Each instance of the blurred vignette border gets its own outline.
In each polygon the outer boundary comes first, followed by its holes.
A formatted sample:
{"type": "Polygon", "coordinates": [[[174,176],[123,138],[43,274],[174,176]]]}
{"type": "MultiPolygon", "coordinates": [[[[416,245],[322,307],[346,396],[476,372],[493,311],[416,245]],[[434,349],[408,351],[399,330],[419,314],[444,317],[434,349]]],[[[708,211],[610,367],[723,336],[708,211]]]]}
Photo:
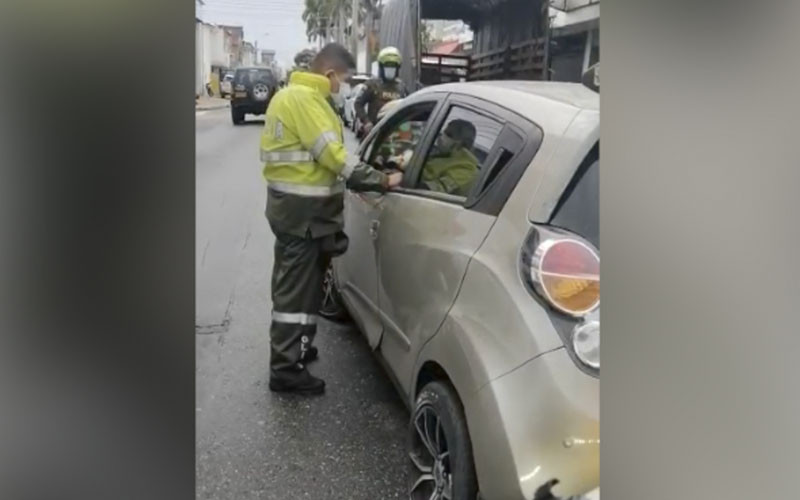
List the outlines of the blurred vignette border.
{"type": "Polygon", "coordinates": [[[191,498],[194,493],[194,104],[193,94],[194,8],[193,3],[131,2],[32,2],[7,2],[0,6],[0,50],[5,76],[0,84],[0,198],[4,236],[0,242],[0,274],[2,281],[0,356],[0,387],[3,397],[0,433],[0,498],[191,498]]]}

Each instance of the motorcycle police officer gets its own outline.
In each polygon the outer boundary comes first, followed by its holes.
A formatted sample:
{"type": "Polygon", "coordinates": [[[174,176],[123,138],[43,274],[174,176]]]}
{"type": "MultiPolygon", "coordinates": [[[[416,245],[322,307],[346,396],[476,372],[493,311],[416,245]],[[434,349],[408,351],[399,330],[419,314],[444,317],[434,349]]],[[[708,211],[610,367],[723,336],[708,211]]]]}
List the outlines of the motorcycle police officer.
{"type": "Polygon", "coordinates": [[[274,264],[272,279],[272,303],[270,378],[270,390],[314,394],[324,392],[325,382],[309,373],[305,364],[317,358],[317,350],[312,344],[316,331],[317,313],[321,304],[324,275],[331,258],[345,252],[348,240],[343,231],[343,202],[345,186],[352,190],[382,192],[400,184],[402,174],[384,174],[363,163],[348,153],[344,145],[342,123],[327,99],[337,100],[343,82],[347,81],[355,67],[353,56],[341,45],[332,43],[325,46],[312,60],[308,71],[293,71],[288,85],[274,96],[267,110],[261,141],[261,159],[264,165],[263,173],[268,185],[266,216],[275,235],[274,264]]]}
{"type": "Polygon", "coordinates": [[[356,114],[361,121],[364,134],[368,133],[378,120],[378,114],[381,108],[388,102],[406,97],[407,93],[405,86],[398,77],[402,61],[402,57],[398,49],[394,47],[386,47],[379,52],[378,59],[379,74],[378,78],[373,78],[366,82],[364,91],[360,95],[355,103],[356,114]]]}

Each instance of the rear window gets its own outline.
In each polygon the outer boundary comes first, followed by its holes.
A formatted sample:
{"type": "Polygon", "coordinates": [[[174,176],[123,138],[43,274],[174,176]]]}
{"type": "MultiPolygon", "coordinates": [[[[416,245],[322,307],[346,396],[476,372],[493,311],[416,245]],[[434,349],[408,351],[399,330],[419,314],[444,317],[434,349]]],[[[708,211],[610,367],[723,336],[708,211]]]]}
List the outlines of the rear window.
{"type": "Polygon", "coordinates": [[[557,207],[555,214],[551,220],[551,224],[568,230],[581,236],[589,241],[599,249],[599,162],[598,145],[590,153],[579,168],[575,176],[568,186],[557,207]]]}
{"type": "Polygon", "coordinates": [[[245,70],[238,70],[235,75],[235,83],[249,84],[261,81],[269,84],[273,83],[273,74],[271,70],[267,69],[249,69],[245,70]]]}

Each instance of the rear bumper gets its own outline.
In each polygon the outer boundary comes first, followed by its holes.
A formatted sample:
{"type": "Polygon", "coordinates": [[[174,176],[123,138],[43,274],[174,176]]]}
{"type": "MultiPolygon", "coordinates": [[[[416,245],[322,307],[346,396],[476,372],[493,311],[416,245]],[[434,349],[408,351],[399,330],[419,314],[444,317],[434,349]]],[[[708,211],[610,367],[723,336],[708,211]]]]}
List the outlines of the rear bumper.
{"type": "MultiPolygon", "coordinates": [[[[600,500],[600,489],[598,488],[582,496],[574,497],[568,500],[600,500]]],[[[479,493],[476,500],[488,500],[479,493]]]]}
{"type": "Polygon", "coordinates": [[[599,499],[599,380],[581,372],[562,348],[531,360],[512,372],[493,381],[482,389],[465,405],[481,492],[484,500],[531,500],[542,485],[554,479],[559,481],[552,491],[556,498],[582,497],[593,500],[599,499]]]}
{"type": "Polygon", "coordinates": [[[231,99],[231,107],[251,114],[265,114],[269,101],[260,102],[249,100],[235,99],[231,99]]]}

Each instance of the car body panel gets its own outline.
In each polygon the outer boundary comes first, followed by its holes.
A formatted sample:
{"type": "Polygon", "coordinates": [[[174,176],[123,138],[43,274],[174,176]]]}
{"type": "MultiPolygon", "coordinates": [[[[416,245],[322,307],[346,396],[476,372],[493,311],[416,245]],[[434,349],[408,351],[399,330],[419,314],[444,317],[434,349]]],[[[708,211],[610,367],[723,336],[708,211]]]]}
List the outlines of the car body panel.
{"type": "Polygon", "coordinates": [[[379,344],[383,328],[378,309],[377,249],[375,240],[369,237],[371,221],[378,220],[380,216],[382,195],[370,193],[356,193],[349,191],[345,194],[346,199],[344,216],[346,232],[350,237],[350,243],[347,251],[343,256],[336,259],[336,277],[341,293],[353,310],[352,316],[357,320],[362,331],[367,338],[371,348],[375,349],[379,344]]]}
{"type": "Polygon", "coordinates": [[[455,299],[470,259],[487,235],[495,218],[468,210],[457,204],[408,193],[388,193],[383,201],[378,242],[379,282],[379,306],[382,313],[384,336],[381,346],[381,353],[403,386],[404,393],[409,391],[411,377],[419,351],[426,341],[436,333],[455,299]]]}
{"type": "Polygon", "coordinates": [[[599,487],[599,380],[578,371],[563,347],[535,358],[512,372],[492,382],[464,403],[482,495],[488,500],[500,499],[527,500],[533,498],[535,490],[551,479],[559,479],[559,484],[552,490],[558,498],[585,494],[599,487]]]}
{"type": "MultiPolygon", "coordinates": [[[[540,145],[496,216],[409,193],[408,186],[381,198],[379,213],[362,213],[361,217],[378,217],[379,231],[375,257],[377,264],[377,294],[382,333],[378,342],[368,334],[371,346],[378,346],[391,377],[405,396],[404,401],[413,407],[423,370],[432,365],[453,384],[464,406],[482,498],[486,500],[530,500],[537,488],[552,478],[558,479],[557,496],[582,495],[598,488],[599,452],[598,430],[599,380],[578,368],[557,328],[571,327],[574,318],[553,318],[554,311],[533,295],[523,281],[521,266],[522,247],[534,223],[547,224],[566,186],[587,154],[599,142],[599,96],[577,84],[545,82],[473,82],[440,85],[418,91],[384,118],[366,140],[361,151],[397,113],[409,106],[433,98],[442,99],[419,143],[426,147],[432,142],[431,131],[444,116],[451,96],[468,95],[478,108],[483,100],[508,109],[534,123],[543,133],[540,145]]],[[[347,227],[352,247],[364,243],[364,223],[347,227]]],[[[354,262],[346,272],[357,273],[358,263],[368,259],[361,254],[343,257],[354,262]]],[[[353,293],[344,298],[351,309],[353,293]]]]}
{"type": "Polygon", "coordinates": [[[542,223],[549,221],[556,204],[573,176],[577,168],[592,147],[598,143],[600,134],[600,123],[599,112],[591,110],[582,110],[575,117],[570,125],[561,136],[559,147],[547,165],[546,170],[531,199],[528,211],[528,221],[542,223]]]}
{"type": "MultiPolygon", "coordinates": [[[[352,315],[359,324],[373,349],[377,348],[381,341],[384,330],[384,323],[378,310],[378,241],[371,235],[372,231],[379,231],[383,211],[386,207],[385,198],[397,196],[393,193],[386,195],[371,193],[357,193],[348,190],[345,196],[345,230],[350,238],[350,244],[347,252],[334,261],[334,271],[343,297],[350,307],[355,309],[352,315]]],[[[362,161],[369,161],[367,155],[371,153],[370,140],[361,144],[359,155],[362,161]]],[[[440,104],[443,96],[429,97],[418,102],[431,102],[440,104]]],[[[438,108],[434,107],[431,117],[435,118],[438,108]]]]}

